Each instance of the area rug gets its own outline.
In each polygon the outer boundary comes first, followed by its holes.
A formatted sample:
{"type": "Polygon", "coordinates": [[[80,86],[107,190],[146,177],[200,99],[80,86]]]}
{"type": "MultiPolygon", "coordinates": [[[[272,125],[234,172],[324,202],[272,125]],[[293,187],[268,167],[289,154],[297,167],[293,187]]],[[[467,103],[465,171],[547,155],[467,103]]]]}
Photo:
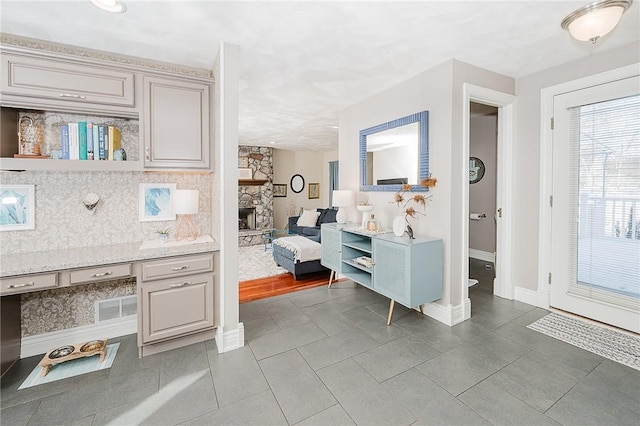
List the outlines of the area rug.
{"type": "Polygon", "coordinates": [[[589,351],[596,354],[640,371],[640,336],[635,336],[579,319],[555,313],[551,313],[527,326],[528,328],[589,351]]]}
{"type": "Polygon", "coordinates": [[[100,356],[93,356],[84,358],[80,358],[55,365],[44,378],[40,376],[42,368],[38,364],[20,386],[18,389],[23,389],[34,386],[88,373],[109,368],[111,367],[115,358],[120,343],[107,344],[105,360],[100,364],[100,356]]]}
{"type": "Polygon", "coordinates": [[[239,247],[239,281],[244,281],[287,273],[287,269],[277,266],[273,258],[272,251],[269,247],[265,252],[264,245],[260,244],[258,245],[239,247]]]}

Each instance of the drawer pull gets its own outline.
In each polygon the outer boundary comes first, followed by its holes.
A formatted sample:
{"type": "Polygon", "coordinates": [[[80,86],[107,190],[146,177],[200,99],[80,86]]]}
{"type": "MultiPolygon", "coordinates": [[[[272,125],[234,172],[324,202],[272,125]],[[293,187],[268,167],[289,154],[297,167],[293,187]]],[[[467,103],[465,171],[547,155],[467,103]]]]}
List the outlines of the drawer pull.
{"type": "Polygon", "coordinates": [[[92,274],[91,277],[94,278],[102,277],[112,275],[112,273],[111,271],[107,271],[103,273],[100,273],[92,274]]]}
{"type": "Polygon", "coordinates": [[[62,93],[58,95],[61,97],[69,98],[86,99],[86,96],[84,96],[73,94],[62,93]]]}
{"type": "Polygon", "coordinates": [[[170,270],[175,271],[179,271],[188,269],[189,267],[188,265],[184,265],[179,267],[174,267],[170,270]]]}
{"type": "Polygon", "coordinates": [[[176,288],[190,285],[192,283],[190,282],[185,282],[183,283],[176,284],[172,284],[168,287],[172,288],[176,288]]]}
{"type": "Polygon", "coordinates": [[[33,282],[27,282],[25,283],[9,285],[9,288],[12,289],[17,288],[30,287],[35,285],[35,283],[33,282]]]}

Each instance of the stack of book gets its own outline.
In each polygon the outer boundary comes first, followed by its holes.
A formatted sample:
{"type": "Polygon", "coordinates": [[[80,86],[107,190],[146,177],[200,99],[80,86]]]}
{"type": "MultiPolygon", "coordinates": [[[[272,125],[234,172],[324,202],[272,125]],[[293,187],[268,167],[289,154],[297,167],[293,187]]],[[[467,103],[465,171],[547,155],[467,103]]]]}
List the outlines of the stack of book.
{"type": "Polygon", "coordinates": [[[121,148],[121,133],[119,129],[113,126],[101,125],[90,122],[79,122],[71,123],[61,125],[61,143],[62,159],[76,160],[114,160],[114,152],[121,148]]]}

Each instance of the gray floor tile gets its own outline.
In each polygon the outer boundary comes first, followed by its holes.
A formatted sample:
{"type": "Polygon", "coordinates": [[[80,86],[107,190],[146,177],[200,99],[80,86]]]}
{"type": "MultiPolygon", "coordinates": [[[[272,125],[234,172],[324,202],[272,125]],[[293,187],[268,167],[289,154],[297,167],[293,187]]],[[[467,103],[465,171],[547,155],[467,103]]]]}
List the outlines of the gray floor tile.
{"type": "Polygon", "coordinates": [[[219,406],[223,407],[259,393],[260,393],[270,388],[252,352],[250,347],[246,346],[235,350],[220,354],[215,350],[209,350],[208,355],[211,372],[213,379],[219,406]]]}
{"type": "Polygon", "coordinates": [[[355,424],[342,407],[338,404],[337,404],[297,424],[297,426],[325,426],[329,425],[334,426],[350,426],[355,424]]]}
{"type": "Polygon", "coordinates": [[[40,403],[39,399],[21,404],[8,407],[0,410],[0,424],[4,425],[21,426],[26,425],[40,403]]]}
{"type": "MultiPolygon", "coordinates": [[[[387,319],[390,305],[390,300],[386,300],[375,304],[367,305],[367,309],[372,311],[384,318],[387,319]]],[[[398,303],[396,303],[393,310],[392,321],[396,321],[405,316],[415,311],[415,310],[406,307],[398,303]]]]}
{"type": "Polygon", "coordinates": [[[297,307],[288,299],[286,300],[280,300],[265,305],[265,308],[269,315],[278,325],[282,329],[299,325],[310,322],[310,319],[297,307]]]}
{"type": "Polygon", "coordinates": [[[210,375],[209,364],[204,342],[194,344],[161,353],[160,372],[160,386],[161,388],[185,375],[196,374],[202,373],[206,375],[210,375]]]}
{"type": "Polygon", "coordinates": [[[497,387],[540,411],[545,412],[549,408],[576,384],[576,380],[556,369],[539,363],[527,356],[524,356],[491,376],[488,381],[497,387]]]}
{"type": "Polygon", "coordinates": [[[282,330],[272,318],[269,317],[247,321],[243,323],[244,327],[244,334],[246,340],[252,340],[258,337],[276,332],[282,330]]]}
{"type": "Polygon", "coordinates": [[[393,342],[378,347],[363,353],[354,357],[354,360],[359,364],[372,376],[380,383],[401,373],[413,368],[415,366],[440,355],[440,352],[411,335],[393,342]]]}
{"type": "Polygon", "coordinates": [[[343,332],[356,329],[357,327],[354,323],[342,314],[331,310],[325,303],[304,308],[301,308],[302,312],[306,315],[328,335],[330,336],[342,333],[343,332]]]}
{"type": "Polygon", "coordinates": [[[415,312],[407,315],[394,323],[394,324],[428,344],[442,352],[446,352],[465,343],[463,339],[452,333],[451,328],[419,313],[415,312]]]}
{"type": "MultiPolygon", "coordinates": [[[[269,314],[267,312],[265,307],[265,303],[247,302],[239,305],[239,318],[241,322],[253,321],[254,320],[269,318],[269,314]]],[[[265,301],[270,299],[264,299],[265,301]]]]}
{"type": "Polygon", "coordinates": [[[262,425],[286,425],[288,424],[276,400],[271,391],[266,391],[238,402],[198,417],[182,424],[185,425],[201,425],[205,426],[218,425],[245,425],[249,426],[262,425]]]}
{"type": "Polygon", "coordinates": [[[117,376],[127,375],[133,372],[148,368],[159,369],[161,356],[157,354],[140,358],[138,357],[137,334],[132,334],[121,337],[117,353],[109,373],[109,377],[113,378],[117,376]]]}
{"type": "Polygon", "coordinates": [[[637,425],[640,418],[640,371],[606,360],[548,410],[546,414],[550,417],[565,425],[637,425]]]}
{"type": "Polygon", "coordinates": [[[474,345],[465,344],[426,362],[416,367],[420,371],[436,383],[441,386],[453,395],[456,396],[493,374],[505,366],[507,362],[496,358],[494,354],[488,352],[474,345]]]}
{"type": "Polygon", "coordinates": [[[353,360],[349,359],[320,370],[317,373],[355,423],[361,425],[410,425],[418,419],[406,410],[404,406],[378,383],[361,367],[353,360]]]}
{"type": "Polygon", "coordinates": [[[453,396],[415,369],[411,369],[382,383],[384,388],[399,400],[411,412],[420,419],[420,424],[429,425],[467,425],[471,426],[480,425],[490,425],[487,421],[453,396]]]}
{"type": "Polygon", "coordinates": [[[329,289],[325,286],[317,287],[318,291],[308,292],[304,292],[304,294],[299,296],[293,297],[290,300],[296,307],[301,308],[307,307],[319,304],[327,301],[346,296],[348,294],[344,292],[331,291],[333,289],[329,289]]]}
{"type": "Polygon", "coordinates": [[[313,369],[317,370],[348,358],[363,352],[377,347],[379,343],[361,331],[357,330],[349,330],[340,334],[323,339],[301,347],[298,349],[301,354],[313,369]]]}
{"type": "Polygon", "coordinates": [[[217,409],[217,403],[212,380],[207,371],[186,373],[177,377],[171,381],[160,387],[159,391],[141,400],[114,407],[96,414],[93,426],[108,425],[136,425],[165,426],[176,425],[217,409]]]}
{"type": "Polygon", "coordinates": [[[314,323],[307,323],[305,324],[285,329],[279,332],[268,334],[249,341],[249,344],[257,360],[280,353],[323,339],[328,336],[314,323]]]}
{"type": "Polygon", "coordinates": [[[287,352],[264,359],[259,362],[272,391],[289,423],[293,424],[316,414],[336,404],[336,400],[327,389],[320,379],[296,350],[287,352]]]}
{"type": "Polygon", "coordinates": [[[388,326],[386,316],[382,316],[366,307],[361,307],[350,311],[344,312],[343,315],[350,320],[360,329],[380,343],[387,343],[399,339],[408,335],[408,333],[395,325],[394,323],[388,326]]]}
{"type": "Polygon", "coordinates": [[[532,350],[528,348],[502,336],[492,333],[490,334],[485,334],[483,339],[480,341],[475,341],[474,345],[479,347],[486,351],[491,353],[500,359],[506,362],[511,362],[521,357],[532,350]]]}
{"type": "Polygon", "coordinates": [[[463,393],[457,398],[462,402],[491,423],[498,425],[520,425],[524,426],[537,425],[558,425],[555,421],[516,398],[491,384],[485,381],[477,385],[463,393]]]}

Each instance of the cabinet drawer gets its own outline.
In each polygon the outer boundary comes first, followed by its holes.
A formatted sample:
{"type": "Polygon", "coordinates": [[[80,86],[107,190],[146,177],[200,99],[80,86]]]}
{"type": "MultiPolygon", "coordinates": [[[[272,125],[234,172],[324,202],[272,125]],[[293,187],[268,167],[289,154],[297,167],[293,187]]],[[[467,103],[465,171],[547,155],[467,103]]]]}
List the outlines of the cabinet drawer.
{"type": "Polygon", "coordinates": [[[43,59],[11,54],[2,54],[2,76],[0,89],[3,94],[9,94],[78,102],[126,106],[134,106],[134,77],[133,73],[87,65],[70,63],[51,59],[43,59]]]}
{"type": "Polygon", "coordinates": [[[131,264],[119,264],[117,265],[111,265],[92,268],[73,270],[69,272],[69,284],[72,285],[105,280],[109,280],[128,277],[132,275],[132,269],[131,264]]]}
{"type": "Polygon", "coordinates": [[[214,304],[213,295],[213,274],[203,274],[177,279],[164,280],[142,284],[140,293],[142,309],[142,336],[143,344],[166,339],[200,331],[214,326],[213,309],[214,304]]]}
{"type": "Polygon", "coordinates": [[[146,262],[142,264],[142,281],[147,281],[189,275],[196,273],[213,272],[213,254],[207,254],[205,255],[199,255],[165,259],[156,261],[146,262]]]}
{"type": "Polygon", "coordinates": [[[49,274],[31,275],[27,275],[16,277],[0,279],[0,294],[4,295],[9,294],[15,294],[54,288],[58,286],[58,273],[47,273],[49,274]]]}

